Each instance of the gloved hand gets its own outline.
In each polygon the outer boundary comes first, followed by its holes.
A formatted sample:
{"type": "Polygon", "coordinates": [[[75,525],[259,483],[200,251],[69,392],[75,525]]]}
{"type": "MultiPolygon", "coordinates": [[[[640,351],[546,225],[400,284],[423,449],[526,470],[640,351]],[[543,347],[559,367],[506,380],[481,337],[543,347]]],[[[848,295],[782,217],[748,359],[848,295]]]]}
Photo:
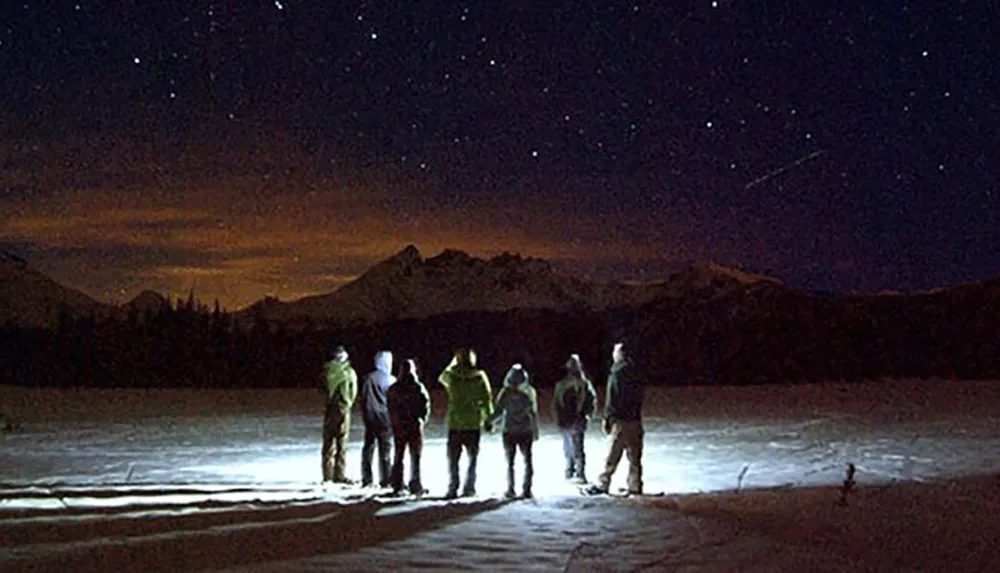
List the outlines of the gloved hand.
{"type": "Polygon", "coordinates": [[[605,418],[603,421],[602,427],[603,431],[606,435],[610,435],[612,431],[612,423],[610,419],[605,418]]]}

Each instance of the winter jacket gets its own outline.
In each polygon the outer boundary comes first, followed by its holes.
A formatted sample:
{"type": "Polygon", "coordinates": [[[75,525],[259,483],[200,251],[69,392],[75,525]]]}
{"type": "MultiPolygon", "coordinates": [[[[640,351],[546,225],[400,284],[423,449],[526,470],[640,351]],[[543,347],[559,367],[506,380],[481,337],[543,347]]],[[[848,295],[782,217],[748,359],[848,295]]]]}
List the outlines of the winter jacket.
{"type": "Polygon", "coordinates": [[[457,352],[451,362],[438,378],[439,383],[445,388],[449,400],[445,421],[448,430],[481,430],[493,413],[492,393],[488,376],[484,371],[476,368],[474,351],[466,349],[457,352]]]}
{"type": "Polygon", "coordinates": [[[331,360],[324,365],[324,377],[327,399],[327,403],[336,405],[341,410],[350,410],[353,406],[358,392],[357,376],[355,371],[348,360],[331,360]]]}
{"type": "Polygon", "coordinates": [[[530,384],[530,377],[518,363],[510,369],[505,377],[504,386],[499,393],[496,400],[495,412],[491,418],[491,423],[499,423],[499,428],[502,433],[510,435],[531,435],[534,439],[538,440],[538,418],[537,395],[535,388],[530,384]]]}
{"type": "Polygon", "coordinates": [[[570,374],[556,384],[551,409],[552,418],[559,428],[585,427],[596,408],[596,392],[589,378],[584,374],[570,374]]]}
{"type": "Polygon", "coordinates": [[[387,402],[391,421],[394,432],[402,434],[408,431],[420,429],[430,416],[430,397],[425,387],[413,373],[403,375],[396,383],[390,386],[387,392],[387,402]]]}
{"type": "Polygon", "coordinates": [[[388,351],[381,351],[375,354],[375,370],[366,375],[361,385],[360,392],[362,414],[365,425],[379,429],[391,429],[391,424],[387,402],[387,392],[389,388],[397,379],[391,374],[392,364],[392,353],[388,351]]]}
{"type": "Polygon", "coordinates": [[[640,376],[634,364],[629,358],[614,363],[608,376],[604,415],[605,420],[610,422],[625,421],[641,421],[641,414],[644,396],[644,381],[640,376]]]}

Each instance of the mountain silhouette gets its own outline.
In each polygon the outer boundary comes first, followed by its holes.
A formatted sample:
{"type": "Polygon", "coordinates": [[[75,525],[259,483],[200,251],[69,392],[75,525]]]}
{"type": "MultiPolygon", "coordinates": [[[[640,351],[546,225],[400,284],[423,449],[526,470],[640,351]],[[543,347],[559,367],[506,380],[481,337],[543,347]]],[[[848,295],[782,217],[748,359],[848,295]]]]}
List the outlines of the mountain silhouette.
{"type": "Polygon", "coordinates": [[[9,253],[0,253],[0,323],[15,327],[38,328],[51,328],[57,325],[61,317],[78,318],[90,315],[106,315],[112,312],[112,307],[102,303],[77,290],[58,283],[33,267],[24,259],[9,253]]]}
{"type": "Polygon", "coordinates": [[[410,245],[399,252],[375,265],[355,280],[328,294],[312,296],[289,302],[269,298],[248,307],[241,314],[279,323],[292,324],[308,320],[314,323],[340,325],[367,324],[467,311],[506,311],[516,309],[543,309],[561,312],[600,311],[612,308],[641,306],[663,296],[680,296],[688,289],[723,288],[740,288],[760,282],[781,285],[779,281],[708,263],[700,263],[677,275],[674,280],[645,283],[587,281],[558,272],[545,260],[506,253],[487,259],[478,258],[459,250],[447,249],[430,258],[423,258],[416,246],[410,245]]]}

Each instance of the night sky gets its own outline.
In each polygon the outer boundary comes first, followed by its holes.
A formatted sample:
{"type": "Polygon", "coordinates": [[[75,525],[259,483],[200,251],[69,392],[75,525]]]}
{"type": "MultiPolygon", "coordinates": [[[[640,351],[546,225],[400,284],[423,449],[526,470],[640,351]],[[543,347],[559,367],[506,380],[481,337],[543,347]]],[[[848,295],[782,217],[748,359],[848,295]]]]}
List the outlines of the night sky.
{"type": "Polygon", "coordinates": [[[269,294],[288,299],[332,290],[412,242],[428,257],[451,247],[482,257],[509,251],[547,259],[561,270],[596,279],[657,279],[701,259],[773,276],[806,291],[912,291],[1000,275],[1000,76],[1000,4],[994,1],[878,2],[829,1],[549,2],[322,2],[318,1],[68,2],[4,2],[0,17],[0,249],[22,256],[52,277],[107,302],[125,302],[144,288],[220,301],[232,310],[269,294]]]}

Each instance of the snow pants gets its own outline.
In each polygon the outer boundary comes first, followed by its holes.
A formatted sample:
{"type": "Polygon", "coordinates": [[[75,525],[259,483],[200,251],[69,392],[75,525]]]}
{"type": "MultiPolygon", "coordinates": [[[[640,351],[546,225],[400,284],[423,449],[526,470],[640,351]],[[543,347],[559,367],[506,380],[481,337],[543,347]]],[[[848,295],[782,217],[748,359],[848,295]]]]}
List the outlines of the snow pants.
{"type": "Polygon", "coordinates": [[[520,451],[524,465],[523,482],[523,493],[526,497],[531,495],[533,476],[533,468],[532,445],[534,440],[532,434],[512,434],[504,433],[502,439],[506,457],[507,469],[507,492],[514,492],[515,474],[515,459],[517,451],[520,451]]]}
{"type": "Polygon", "coordinates": [[[390,465],[392,432],[391,428],[374,425],[366,425],[362,453],[362,465],[361,469],[362,479],[362,486],[373,486],[373,478],[372,463],[376,447],[378,451],[378,468],[379,486],[384,488],[390,486],[390,465]]]}
{"type": "Polygon", "coordinates": [[[449,430],[447,441],[447,450],[449,477],[448,495],[453,496],[457,494],[459,487],[459,463],[461,454],[464,448],[468,456],[468,466],[463,491],[463,495],[474,495],[476,490],[476,469],[480,447],[480,440],[481,432],[477,430],[449,430]]]}
{"type": "Polygon", "coordinates": [[[581,424],[561,428],[563,440],[563,449],[565,461],[565,470],[564,474],[566,479],[576,479],[585,480],[585,464],[586,460],[584,447],[585,427],[581,424]]]}
{"type": "Polygon", "coordinates": [[[321,451],[322,476],[324,481],[346,481],[346,447],[350,426],[350,409],[340,409],[335,403],[328,403],[325,410],[323,425],[323,439],[321,451]]]}
{"type": "Polygon", "coordinates": [[[404,461],[407,452],[409,453],[410,469],[410,479],[408,483],[408,488],[411,493],[419,493],[423,492],[420,467],[423,444],[423,435],[422,428],[416,427],[397,427],[393,429],[394,452],[390,484],[395,491],[403,490],[404,472],[404,461]]]}
{"type": "Polygon", "coordinates": [[[641,420],[634,421],[617,421],[613,423],[610,438],[610,447],[607,456],[603,473],[599,476],[599,486],[605,490],[609,489],[611,480],[624,452],[627,456],[629,467],[627,482],[627,486],[630,493],[642,493],[643,484],[642,477],[642,455],[644,432],[641,420]]]}

